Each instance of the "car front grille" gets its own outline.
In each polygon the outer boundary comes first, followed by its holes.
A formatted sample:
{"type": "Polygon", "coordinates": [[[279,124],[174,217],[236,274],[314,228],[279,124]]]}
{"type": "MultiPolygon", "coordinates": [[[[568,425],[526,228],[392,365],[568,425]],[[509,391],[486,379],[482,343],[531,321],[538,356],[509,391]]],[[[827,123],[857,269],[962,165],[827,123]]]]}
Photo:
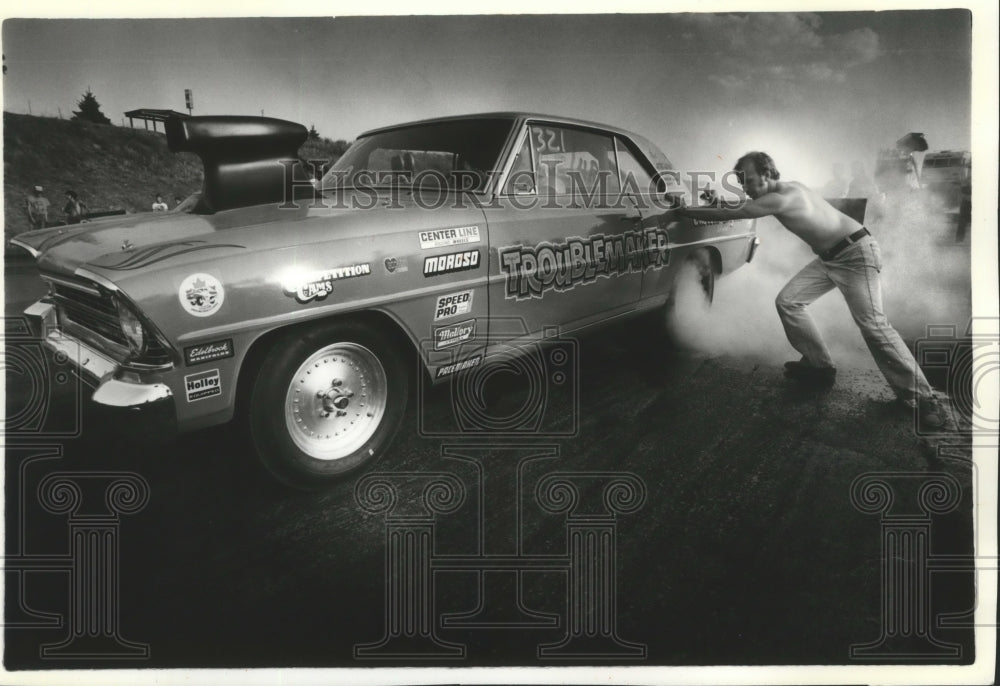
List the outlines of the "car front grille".
{"type": "MultiPolygon", "coordinates": [[[[105,289],[95,284],[72,285],[53,281],[51,293],[52,298],[66,320],[126,350],[129,348],[128,341],[120,328],[118,313],[112,294],[105,289]]],[[[170,362],[170,356],[168,352],[146,328],[146,350],[140,358],[131,361],[149,365],[162,365],[170,362]]]]}

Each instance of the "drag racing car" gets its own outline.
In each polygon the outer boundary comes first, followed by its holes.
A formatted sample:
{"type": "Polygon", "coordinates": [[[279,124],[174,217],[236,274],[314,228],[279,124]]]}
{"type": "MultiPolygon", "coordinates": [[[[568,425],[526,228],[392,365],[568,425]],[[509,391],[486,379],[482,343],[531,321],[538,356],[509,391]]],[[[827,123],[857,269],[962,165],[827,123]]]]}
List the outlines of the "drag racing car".
{"type": "Polygon", "coordinates": [[[204,186],[187,211],[125,216],[95,224],[28,231],[11,241],[32,252],[49,293],[26,311],[49,350],[68,359],[93,390],[92,402],[129,412],[165,415],[173,428],[185,431],[242,419],[259,461],[282,483],[313,489],[371,464],[386,452],[401,423],[414,374],[434,384],[488,365],[497,354],[611,321],[669,311],[684,266],[691,267],[708,300],[716,278],[751,260],[758,241],[751,221],[706,223],[675,216],[684,189],[670,160],[644,137],[613,127],[565,118],[523,113],[496,113],[427,120],[364,132],[334,164],[307,179],[295,157],[308,132],[296,123],[257,117],[176,117],[166,127],[169,149],[197,153],[204,165],[204,186]],[[513,337],[495,323],[514,318],[521,330],[513,337]]]}

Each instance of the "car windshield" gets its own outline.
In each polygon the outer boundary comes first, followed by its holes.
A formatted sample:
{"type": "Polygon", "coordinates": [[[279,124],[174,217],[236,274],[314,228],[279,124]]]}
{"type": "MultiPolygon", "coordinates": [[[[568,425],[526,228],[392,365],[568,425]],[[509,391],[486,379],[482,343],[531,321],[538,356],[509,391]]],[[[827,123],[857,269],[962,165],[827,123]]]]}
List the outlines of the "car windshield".
{"type": "Polygon", "coordinates": [[[343,187],[376,187],[395,185],[480,191],[484,189],[499,160],[503,145],[514,123],[512,119],[478,118],[415,125],[372,134],[358,139],[322,178],[321,185],[323,189],[343,187]]]}

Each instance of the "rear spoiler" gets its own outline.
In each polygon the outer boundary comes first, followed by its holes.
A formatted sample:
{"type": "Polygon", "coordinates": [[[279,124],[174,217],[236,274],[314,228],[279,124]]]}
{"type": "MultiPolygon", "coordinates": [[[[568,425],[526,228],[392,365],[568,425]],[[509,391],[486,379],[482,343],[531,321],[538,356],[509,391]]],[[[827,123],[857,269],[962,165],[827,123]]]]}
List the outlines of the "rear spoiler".
{"type": "Polygon", "coordinates": [[[178,117],[167,118],[165,125],[168,147],[173,152],[193,152],[200,157],[204,170],[203,191],[195,212],[210,213],[240,207],[279,202],[290,198],[288,185],[293,175],[286,168],[288,164],[296,161],[298,149],[307,139],[307,129],[300,124],[278,119],[248,116],[218,116],[178,117]]]}

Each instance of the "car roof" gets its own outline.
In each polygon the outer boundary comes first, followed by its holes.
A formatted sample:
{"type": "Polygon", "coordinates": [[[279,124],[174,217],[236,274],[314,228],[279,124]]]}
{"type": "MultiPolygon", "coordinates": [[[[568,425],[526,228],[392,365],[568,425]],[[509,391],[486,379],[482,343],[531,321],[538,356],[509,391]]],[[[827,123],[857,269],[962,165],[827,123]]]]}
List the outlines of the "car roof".
{"type": "Polygon", "coordinates": [[[553,123],[566,124],[599,129],[621,134],[631,137],[637,135],[627,130],[607,124],[580,119],[534,112],[502,111],[449,116],[425,119],[371,129],[360,134],[361,137],[416,125],[463,120],[478,119],[507,119],[513,121],[533,120],[537,119],[553,123]]]}
{"type": "Polygon", "coordinates": [[[580,119],[534,112],[502,111],[496,112],[477,113],[425,119],[372,129],[359,135],[360,138],[378,133],[400,129],[411,126],[442,122],[476,119],[506,119],[519,126],[523,121],[540,120],[555,124],[563,124],[595,129],[623,136],[633,141],[646,156],[657,170],[673,169],[674,165],[660,149],[648,139],[637,133],[611,125],[580,119]]]}

